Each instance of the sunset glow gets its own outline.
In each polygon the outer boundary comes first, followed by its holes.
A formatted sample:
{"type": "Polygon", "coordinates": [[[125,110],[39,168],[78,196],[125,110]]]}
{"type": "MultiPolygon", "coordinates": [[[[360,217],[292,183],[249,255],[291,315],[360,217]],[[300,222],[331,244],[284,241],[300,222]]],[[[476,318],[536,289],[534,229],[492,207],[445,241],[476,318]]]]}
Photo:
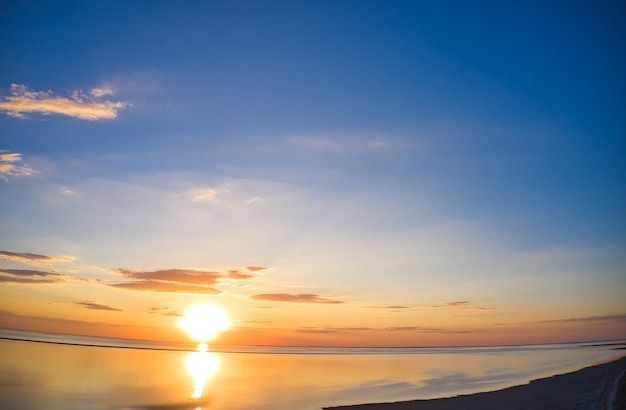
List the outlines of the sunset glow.
{"type": "Polygon", "coordinates": [[[0,24],[0,329],[187,344],[233,345],[358,347],[469,346],[626,339],[626,120],[626,28],[623,2],[459,2],[378,0],[252,1],[166,2],[168,1],[3,1],[0,24]]]}
{"type": "MultiPolygon", "coordinates": [[[[187,311],[184,317],[180,319],[179,324],[189,335],[194,340],[200,342],[206,342],[214,338],[218,333],[227,329],[230,327],[230,323],[224,311],[216,306],[203,304],[197,305],[187,311]]],[[[201,343],[200,350],[207,347],[204,343],[201,343]]]]}

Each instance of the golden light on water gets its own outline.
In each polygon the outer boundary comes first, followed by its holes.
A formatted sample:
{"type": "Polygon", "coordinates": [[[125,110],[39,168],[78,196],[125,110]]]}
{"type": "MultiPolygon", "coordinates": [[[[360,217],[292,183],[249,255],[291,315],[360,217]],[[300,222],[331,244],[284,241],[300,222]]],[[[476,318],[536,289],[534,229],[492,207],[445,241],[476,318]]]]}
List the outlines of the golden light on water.
{"type": "Polygon", "coordinates": [[[224,311],[217,306],[205,304],[201,304],[193,307],[187,311],[184,317],[180,319],[179,326],[188,333],[191,338],[199,343],[197,352],[193,352],[188,355],[185,363],[188,370],[194,379],[195,385],[192,397],[196,399],[201,397],[205,386],[208,380],[217,370],[219,366],[219,358],[213,353],[209,352],[207,342],[220,332],[230,327],[230,322],[224,311]]]}
{"type": "Polygon", "coordinates": [[[201,304],[193,307],[187,311],[184,317],[180,319],[179,323],[180,327],[187,332],[192,339],[198,342],[207,342],[220,332],[230,327],[230,322],[223,310],[216,306],[205,304],[201,304]]]}
{"type": "MultiPolygon", "coordinates": [[[[197,399],[201,397],[205,386],[208,380],[217,370],[219,366],[219,358],[214,353],[203,350],[199,347],[201,350],[197,352],[193,352],[188,355],[186,361],[186,367],[194,379],[195,385],[192,398],[197,399]]],[[[200,344],[200,346],[206,347],[206,344],[200,344]]]]}

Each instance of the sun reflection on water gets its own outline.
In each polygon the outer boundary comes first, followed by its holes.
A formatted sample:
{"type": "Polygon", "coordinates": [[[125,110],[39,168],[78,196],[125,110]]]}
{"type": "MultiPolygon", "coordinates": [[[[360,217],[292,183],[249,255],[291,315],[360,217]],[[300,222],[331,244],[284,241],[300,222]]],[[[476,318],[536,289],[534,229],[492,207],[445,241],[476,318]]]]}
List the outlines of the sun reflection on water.
{"type": "Polygon", "coordinates": [[[195,380],[195,386],[192,398],[197,400],[202,396],[204,387],[209,379],[217,370],[219,366],[219,359],[217,355],[208,351],[208,347],[207,342],[221,332],[230,327],[230,322],[223,310],[216,306],[205,304],[201,304],[193,307],[186,312],[185,316],[180,319],[179,324],[190,336],[193,339],[199,342],[198,351],[190,353],[187,357],[185,363],[189,372],[195,380]]]}
{"type": "Polygon", "coordinates": [[[205,385],[210,378],[219,368],[219,359],[217,355],[208,351],[208,346],[202,342],[198,347],[198,351],[190,353],[185,360],[186,367],[194,379],[195,383],[194,391],[192,397],[193,399],[197,399],[202,396],[205,385]]]}

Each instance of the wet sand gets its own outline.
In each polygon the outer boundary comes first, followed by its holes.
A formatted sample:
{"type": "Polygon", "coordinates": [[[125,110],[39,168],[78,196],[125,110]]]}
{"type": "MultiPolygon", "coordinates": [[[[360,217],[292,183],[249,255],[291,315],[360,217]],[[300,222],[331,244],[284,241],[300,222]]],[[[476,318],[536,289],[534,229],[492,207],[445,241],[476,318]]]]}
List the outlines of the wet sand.
{"type": "MultiPolygon", "coordinates": [[[[614,399],[625,396],[623,390],[626,386],[626,356],[615,361],[582,369],[574,372],[536,380],[524,385],[507,388],[502,390],[445,398],[426,400],[416,400],[400,402],[329,407],[323,409],[366,410],[421,410],[488,409],[508,410],[521,409],[613,409],[614,399]]],[[[614,407],[620,409],[625,407],[614,407]]]]}

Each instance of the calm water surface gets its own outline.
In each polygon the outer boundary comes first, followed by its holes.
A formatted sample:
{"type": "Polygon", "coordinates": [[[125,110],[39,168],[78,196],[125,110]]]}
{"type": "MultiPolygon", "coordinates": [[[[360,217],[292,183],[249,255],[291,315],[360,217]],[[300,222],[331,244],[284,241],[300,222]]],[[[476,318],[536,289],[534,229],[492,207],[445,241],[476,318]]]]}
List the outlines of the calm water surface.
{"type": "MultiPolygon", "coordinates": [[[[151,344],[80,337],[40,335],[0,331],[0,337],[26,338],[83,344],[106,344],[118,346],[114,348],[54,344],[2,339],[0,343],[0,401],[6,409],[162,409],[173,410],[194,409],[319,409],[323,406],[346,404],[431,398],[498,389],[608,361],[624,356],[624,350],[615,350],[616,344],[578,344],[477,348],[353,349],[249,348],[245,351],[213,352],[204,353],[168,350],[146,350],[151,344]],[[132,346],[145,349],[121,348],[132,346]]],[[[154,346],[160,348],[170,348],[174,346],[154,346]]]]}

